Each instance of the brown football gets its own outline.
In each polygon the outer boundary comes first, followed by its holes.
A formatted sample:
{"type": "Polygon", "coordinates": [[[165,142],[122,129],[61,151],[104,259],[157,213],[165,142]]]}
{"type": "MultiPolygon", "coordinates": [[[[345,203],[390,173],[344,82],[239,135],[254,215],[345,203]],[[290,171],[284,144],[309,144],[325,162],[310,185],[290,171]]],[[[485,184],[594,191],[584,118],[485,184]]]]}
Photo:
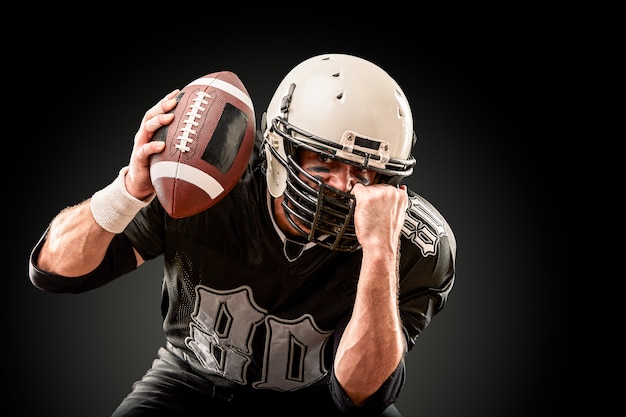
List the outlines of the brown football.
{"type": "Polygon", "coordinates": [[[157,130],[152,140],[160,140],[166,143],[165,149],[160,153],[151,156],[150,173],[157,197],[168,214],[177,219],[200,213],[218,202],[233,189],[245,170],[254,145],[255,133],[255,115],[252,100],[246,88],[237,75],[229,71],[220,71],[203,76],[191,82],[182,89],[178,96],[179,102],[173,110],[174,116],[172,123],[157,130]]]}

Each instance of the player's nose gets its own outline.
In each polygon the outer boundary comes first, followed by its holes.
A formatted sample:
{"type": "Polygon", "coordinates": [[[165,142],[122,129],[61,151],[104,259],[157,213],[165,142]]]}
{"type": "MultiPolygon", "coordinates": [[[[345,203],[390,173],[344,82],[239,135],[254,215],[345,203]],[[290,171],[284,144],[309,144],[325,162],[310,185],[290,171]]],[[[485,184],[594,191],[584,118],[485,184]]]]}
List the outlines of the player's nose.
{"type": "Polygon", "coordinates": [[[345,192],[350,192],[358,180],[353,174],[351,167],[348,165],[342,165],[332,170],[328,185],[345,192]]]}

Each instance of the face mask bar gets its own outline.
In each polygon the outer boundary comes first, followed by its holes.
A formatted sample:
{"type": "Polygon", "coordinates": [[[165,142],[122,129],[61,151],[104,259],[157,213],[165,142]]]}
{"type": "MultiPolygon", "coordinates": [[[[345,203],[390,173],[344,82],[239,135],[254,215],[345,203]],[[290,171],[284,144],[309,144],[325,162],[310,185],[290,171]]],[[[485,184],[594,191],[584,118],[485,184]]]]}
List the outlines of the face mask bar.
{"type": "Polygon", "coordinates": [[[329,186],[312,176],[300,167],[294,160],[292,156],[288,156],[288,164],[287,168],[288,176],[282,205],[288,220],[299,233],[308,240],[332,250],[345,251],[356,251],[360,246],[356,237],[353,217],[356,201],[353,195],[329,186]],[[307,233],[303,226],[311,231],[307,233]]]}

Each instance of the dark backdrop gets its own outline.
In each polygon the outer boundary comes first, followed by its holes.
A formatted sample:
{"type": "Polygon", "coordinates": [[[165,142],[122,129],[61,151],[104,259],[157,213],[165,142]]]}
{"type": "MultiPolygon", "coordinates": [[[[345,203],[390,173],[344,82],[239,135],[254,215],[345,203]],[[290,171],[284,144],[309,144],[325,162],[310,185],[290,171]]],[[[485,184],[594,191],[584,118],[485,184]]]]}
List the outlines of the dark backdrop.
{"type": "Polygon", "coordinates": [[[249,33],[231,28],[216,30],[205,24],[203,35],[172,41],[169,34],[181,29],[152,23],[141,36],[127,36],[111,21],[103,28],[77,23],[63,31],[50,30],[34,43],[23,43],[10,54],[10,68],[16,71],[10,83],[4,146],[9,193],[4,195],[10,269],[5,275],[5,385],[9,398],[21,415],[106,417],[148,368],[162,340],[159,306],[161,274],[158,260],[103,288],[81,296],[45,294],[31,286],[27,274],[28,254],[52,217],[63,207],[79,202],[110,182],[127,162],[142,114],[166,93],[206,73],[227,69],[238,73],[253,98],[259,117],[275,88],[291,67],[313,55],[326,52],[348,52],[368,58],[387,70],[404,89],[412,105],[419,141],[414,151],[418,164],[409,185],[436,205],[454,228],[458,243],[458,269],[456,285],[443,312],[426,328],[409,357],[406,387],[397,407],[407,416],[518,416],[533,414],[539,404],[559,404],[554,385],[559,376],[564,331],[552,289],[556,285],[548,261],[555,252],[549,243],[553,232],[545,229],[553,214],[553,176],[549,175],[545,154],[549,95],[537,83],[552,71],[546,63],[545,42],[529,38],[522,25],[510,27],[508,22],[488,27],[420,29],[418,19],[412,25],[382,30],[379,26],[363,29],[287,24],[276,15],[273,26],[282,29],[264,32],[262,25],[249,33]]]}

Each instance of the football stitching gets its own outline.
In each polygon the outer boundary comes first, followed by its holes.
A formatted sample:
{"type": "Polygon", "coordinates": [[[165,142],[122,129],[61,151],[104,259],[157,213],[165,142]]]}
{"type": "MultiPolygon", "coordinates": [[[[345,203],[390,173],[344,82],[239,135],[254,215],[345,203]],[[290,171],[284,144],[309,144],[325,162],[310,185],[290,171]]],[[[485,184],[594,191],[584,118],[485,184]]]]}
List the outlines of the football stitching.
{"type": "Polygon", "coordinates": [[[184,126],[180,128],[181,133],[177,138],[180,142],[174,146],[182,152],[189,152],[190,148],[186,145],[193,142],[193,139],[188,136],[196,133],[195,127],[199,126],[199,123],[196,119],[202,118],[202,113],[207,109],[202,106],[210,103],[204,97],[210,98],[210,94],[200,91],[196,93],[196,97],[192,99],[192,103],[189,107],[190,111],[185,114],[188,118],[183,121],[184,126]]]}

